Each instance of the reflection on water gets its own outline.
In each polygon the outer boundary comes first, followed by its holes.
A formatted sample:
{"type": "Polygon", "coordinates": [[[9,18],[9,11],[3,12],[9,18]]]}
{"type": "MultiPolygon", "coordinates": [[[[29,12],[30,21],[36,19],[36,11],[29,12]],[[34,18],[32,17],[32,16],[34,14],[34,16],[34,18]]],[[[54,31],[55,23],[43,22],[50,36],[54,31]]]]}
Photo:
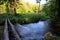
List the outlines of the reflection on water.
{"type": "Polygon", "coordinates": [[[25,24],[21,26],[21,25],[16,24],[17,27],[15,27],[18,33],[22,36],[22,40],[45,40],[43,38],[46,32],[48,32],[48,27],[49,29],[48,25],[48,21],[40,21],[36,23],[25,24]]]}

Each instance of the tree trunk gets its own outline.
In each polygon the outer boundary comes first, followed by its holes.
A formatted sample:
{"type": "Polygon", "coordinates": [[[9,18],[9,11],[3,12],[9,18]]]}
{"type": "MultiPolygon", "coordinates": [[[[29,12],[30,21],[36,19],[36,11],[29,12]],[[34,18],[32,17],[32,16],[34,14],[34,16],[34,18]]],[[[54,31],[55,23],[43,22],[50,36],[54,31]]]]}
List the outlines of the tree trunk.
{"type": "Polygon", "coordinates": [[[9,1],[7,0],[6,7],[6,12],[9,13],[9,1]]]}
{"type": "Polygon", "coordinates": [[[38,13],[40,13],[40,4],[39,2],[38,13]]]}
{"type": "Polygon", "coordinates": [[[16,8],[14,8],[14,14],[17,15],[16,10],[16,8]]]}
{"type": "Polygon", "coordinates": [[[14,14],[17,15],[16,8],[16,0],[14,0],[14,14]]]}

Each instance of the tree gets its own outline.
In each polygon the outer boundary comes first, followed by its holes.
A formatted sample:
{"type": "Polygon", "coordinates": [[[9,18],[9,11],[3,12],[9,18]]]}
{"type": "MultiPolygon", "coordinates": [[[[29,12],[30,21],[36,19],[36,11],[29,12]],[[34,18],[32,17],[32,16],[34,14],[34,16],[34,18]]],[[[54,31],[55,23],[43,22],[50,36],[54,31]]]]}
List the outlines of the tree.
{"type": "Polygon", "coordinates": [[[60,25],[59,27],[60,22],[59,19],[60,21],[58,14],[59,16],[60,12],[59,14],[58,12],[57,8],[58,10],[58,5],[56,0],[51,0],[50,3],[50,8],[51,6],[50,13],[48,13],[52,15],[51,18],[52,19],[51,22],[51,29],[53,32],[51,33],[54,33],[56,35],[60,35],[60,25]]]}
{"type": "Polygon", "coordinates": [[[55,0],[51,0],[46,4],[45,5],[43,9],[44,12],[48,15],[49,15],[52,20],[51,19],[51,24],[50,28],[52,29],[50,29],[52,32],[53,33],[56,35],[59,35],[60,34],[59,30],[60,32],[60,24],[59,26],[60,22],[60,18],[59,20],[60,16],[60,13],[57,12],[60,12],[58,9],[59,8],[60,10],[59,2],[58,4],[59,0],[58,2],[55,0]]]}
{"type": "Polygon", "coordinates": [[[0,0],[0,4],[2,4],[6,3],[6,12],[9,13],[9,9],[12,5],[14,9],[14,14],[16,15],[17,14],[16,10],[17,8],[17,4],[21,4],[20,1],[22,2],[22,0],[0,0]]]}
{"type": "Polygon", "coordinates": [[[6,3],[6,12],[9,13],[9,0],[0,0],[0,4],[2,4],[6,3]]]}
{"type": "Polygon", "coordinates": [[[14,0],[14,10],[15,16],[17,12],[16,11],[16,0],[14,0]]]}
{"type": "Polygon", "coordinates": [[[17,9],[16,11],[18,4],[21,5],[22,5],[22,0],[10,0],[10,5],[12,5],[14,9],[14,14],[17,15],[17,9]]]}
{"type": "Polygon", "coordinates": [[[37,3],[39,3],[38,12],[39,14],[40,12],[40,1],[42,0],[36,0],[37,3]]]}
{"type": "Polygon", "coordinates": [[[9,13],[9,0],[4,1],[6,2],[6,12],[9,13]]]}

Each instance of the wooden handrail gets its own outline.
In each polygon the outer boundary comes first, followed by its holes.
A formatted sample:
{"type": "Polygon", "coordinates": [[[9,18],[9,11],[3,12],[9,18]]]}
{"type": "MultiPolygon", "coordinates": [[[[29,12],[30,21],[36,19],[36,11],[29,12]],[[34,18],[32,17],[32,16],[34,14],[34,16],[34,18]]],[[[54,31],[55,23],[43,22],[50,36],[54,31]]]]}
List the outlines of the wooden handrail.
{"type": "Polygon", "coordinates": [[[9,36],[8,31],[7,19],[6,18],[5,23],[4,34],[4,40],[9,40],[9,36]]]}
{"type": "Polygon", "coordinates": [[[8,18],[8,22],[11,27],[12,30],[14,35],[17,39],[17,40],[21,40],[21,39],[15,29],[13,24],[11,23],[9,19],[8,18]]]}

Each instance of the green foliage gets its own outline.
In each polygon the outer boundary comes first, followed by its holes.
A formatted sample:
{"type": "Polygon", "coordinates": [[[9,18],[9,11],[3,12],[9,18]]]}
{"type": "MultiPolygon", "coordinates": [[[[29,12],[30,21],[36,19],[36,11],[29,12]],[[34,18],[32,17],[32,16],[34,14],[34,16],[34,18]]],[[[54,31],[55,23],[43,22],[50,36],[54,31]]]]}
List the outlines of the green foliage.
{"type": "Polygon", "coordinates": [[[50,16],[44,13],[41,13],[40,15],[42,20],[50,19],[50,16]]]}
{"type": "Polygon", "coordinates": [[[46,4],[45,5],[42,11],[46,13],[48,15],[53,19],[55,19],[57,16],[57,9],[56,0],[51,0],[46,4]]]}
{"type": "MultiPolygon", "coordinates": [[[[60,29],[59,31],[60,27],[60,18],[59,20],[60,17],[58,17],[58,12],[57,8],[58,10],[58,5],[56,0],[51,0],[46,4],[45,5],[43,9],[43,13],[44,11],[46,15],[47,13],[48,17],[49,15],[52,20],[51,21],[51,27],[50,25],[51,29],[50,29],[52,32],[53,33],[56,35],[60,35],[60,29]]],[[[60,14],[60,13],[59,12],[59,14],[60,14]]]]}
{"type": "Polygon", "coordinates": [[[0,13],[5,13],[6,12],[5,9],[6,9],[5,4],[1,5],[0,6],[0,13]]]}
{"type": "MultiPolygon", "coordinates": [[[[16,3],[16,11],[17,11],[17,13],[28,13],[29,11],[30,13],[37,13],[38,9],[39,6],[38,5],[31,4],[27,2],[27,3],[24,3],[24,2],[19,2],[17,1],[17,3],[16,3]]],[[[0,7],[1,10],[4,10],[5,12],[4,13],[8,12],[7,13],[14,13],[14,8],[15,6],[14,6],[13,2],[10,3],[9,1],[7,5],[7,2],[6,3],[4,2],[4,4],[1,5],[4,5],[2,6],[3,8],[0,7]],[[4,7],[3,6],[4,6],[4,7]]],[[[40,10],[42,10],[43,6],[40,6],[40,10]]],[[[2,11],[0,12],[3,13],[2,11]]]]}
{"type": "Polygon", "coordinates": [[[0,24],[3,24],[6,18],[9,18],[12,22],[13,23],[19,23],[23,24],[28,23],[36,22],[40,20],[45,20],[49,19],[46,15],[42,14],[32,13],[24,13],[26,14],[22,13],[18,13],[20,14],[17,14],[17,16],[14,16],[14,14],[0,14],[0,22],[1,20],[0,24]]]}

